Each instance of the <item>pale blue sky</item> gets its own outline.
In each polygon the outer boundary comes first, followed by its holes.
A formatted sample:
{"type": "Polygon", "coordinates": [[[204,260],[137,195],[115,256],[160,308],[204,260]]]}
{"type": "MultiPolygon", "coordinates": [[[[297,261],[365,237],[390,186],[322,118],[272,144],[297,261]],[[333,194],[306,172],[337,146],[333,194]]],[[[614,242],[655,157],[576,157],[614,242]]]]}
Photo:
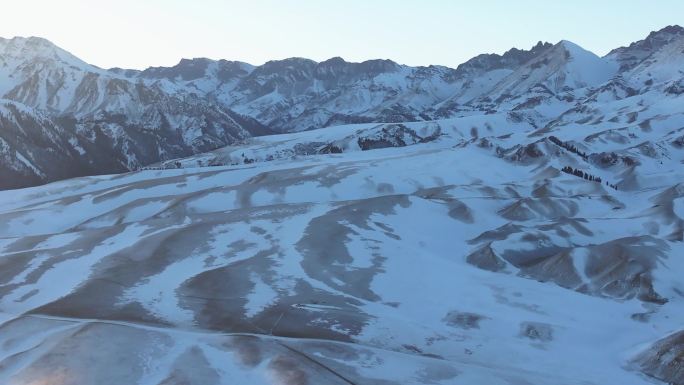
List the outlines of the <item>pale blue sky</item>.
{"type": "Polygon", "coordinates": [[[649,31],[673,24],[684,25],[684,0],[576,0],[572,1],[508,0],[449,1],[445,0],[252,0],[246,1],[224,0],[13,0],[3,4],[3,20],[0,24],[0,37],[35,35],[45,37],[89,62],[104,67],[144,68],[148,66],[173,65],[182,57],[204,57],[240,60],[259,65],[267,60],[298,56],[320,61],[338,55],[353,62],[374,58],[388,58],[409,65],[443,64],[454,67],[479,53],[501,53],[512,47],[528,48],[539,40],[554,42],[564,39],[572,41],[602,56],[613,48],[645,37],[649,31]]]}

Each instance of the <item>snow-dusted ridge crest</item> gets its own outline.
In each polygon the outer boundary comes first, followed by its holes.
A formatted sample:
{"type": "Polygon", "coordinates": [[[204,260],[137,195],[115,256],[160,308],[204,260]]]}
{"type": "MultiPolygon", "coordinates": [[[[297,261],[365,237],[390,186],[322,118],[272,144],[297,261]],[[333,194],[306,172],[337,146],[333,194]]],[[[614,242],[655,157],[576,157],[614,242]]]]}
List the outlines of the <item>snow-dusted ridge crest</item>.
{"type": "Polygon", "coordinates": [[[494,55],[481,55],[458,67],[407,67],[387,60],[350,64],[337,57],[321,63],[292,58],[259,66],[227,61],[185,60],[176,67],[142,70],[98,70],[38,39],[0,40],[0,180],[5,188],[59,182],[0,192],[0,384],[19,385],[395,384],[594,385],[684,384],[684,68],[684,38],[680,27],[669,27],[601,58],[567,41],[494,55]]]}

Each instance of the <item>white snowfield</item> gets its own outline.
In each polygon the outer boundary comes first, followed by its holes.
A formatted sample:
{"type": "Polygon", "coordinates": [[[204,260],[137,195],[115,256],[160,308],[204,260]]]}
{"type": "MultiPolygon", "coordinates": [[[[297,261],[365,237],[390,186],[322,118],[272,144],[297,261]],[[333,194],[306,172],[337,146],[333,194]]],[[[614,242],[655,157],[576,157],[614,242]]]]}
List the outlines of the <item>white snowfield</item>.
{"type": "MultiPolygon", "coordinates": [[[[422,85],[424,92],[408,93],[404,103],[414,108],[442,100],[433,118],[424,121],[351,124],[242,140],[240,144],[186,158],[166,161],[139,172],[65,180],[38,187],[0,192],[0,385],[416,384],[499,385],[607,385],[684,384],[684,73],[681,47],[684,31],[678,28],[647,44],[658,52],[647,57],[640,42],[600,58],[568,42],[559,43],[513,71],[504,66],[462,82],[450,97],[441,84],[422,85]]],[[[277,117],[286,106],[277,92],[247,101],[237,110],[250,114],[277,117]]],[[[349,109],[363,106],[364,97],[380,97],[396,78],[383,74],[374,93],[348,89],[349,109]]],[[[232,106],[240,105],[239,92],[215,95],[232,106]]],[[[213,85],[199,80],[184,86],[210,93],[213,85]]],[[[85,64],[61,52],[59,58],[77,68],[85,64]]],[[[329,114],[299,116],[307,125],[329,114]]],[[[258,71],[241,63],[238,70],[258,71]]]]}
{"type": "Polygon", "coordinates": [[[659,384],[656,371],[643,372],[654,342],[684,328],[683,168],[684,150],[671,142],[683,133],[684,120],[673,106],[684,106],[684,98],[655,91],[638,96],[640,104],[621,99],[595,106],[606,119],[597,124],[577,123],[573,113],[542,132],[526,122],[515,122],[508,113],[477,115],[434,122],[351,125],[256,139],[239,146],[180,161],[184,168],[68,180],[40,187],[0,192],[0,383],[13,385],[44,384],[397,384],[659,384]],[[604,179],[601,184],[559,171],[568,165],[604,179]],[[616,153],[617,162],[600,167],[587,159],[603,153],[616,153]],[[294,147],[320,148],[334,144],[340,153],[295,152],[294,147]],[[641,120],[625,123],[631,111],[626,105],[639,105],[641,120]],[[386,147],[362,151],[363,140],[374,140],[386,147]],[[230,164],[225,166],[194,168],[198,161],[230,164]],[[584,158],[565,144],[574,143],[584,158]],[[604,182],[624,186],[615,191],[604,182]]]}

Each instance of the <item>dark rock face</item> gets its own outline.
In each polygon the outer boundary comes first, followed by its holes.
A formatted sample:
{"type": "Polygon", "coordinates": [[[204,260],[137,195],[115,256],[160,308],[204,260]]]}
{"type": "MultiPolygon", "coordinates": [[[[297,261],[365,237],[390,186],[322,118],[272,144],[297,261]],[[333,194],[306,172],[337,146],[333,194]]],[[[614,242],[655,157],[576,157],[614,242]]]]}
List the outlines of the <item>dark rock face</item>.
{"type": "Polygon", "coordinates": [[[182,59],[176,66],[170,67],[152,67],[145,70],[141,73],[141,76],[153,78],[163,78],[174,79],[179,77],[184,80],[194,80],[204,76],[211,61],[208,59],[182,59]]]}
{"type": "Polygon", "coordinates": [[[512,161],[525,163],[534,161],[534,160],[542,158],[545,155],[538,143],[531,143],[524,146],[519,147],[510,157],[512,161]]]}
{"type": "Polygon", "coordinates": [[[496,254],[491,247],[491,243],[490,243],[468,255],[466,259],[468,263],[482,269],[491,271],[496,272],[503,271],[506,267],[506,262],[496,255],[496,254]]]}
{"type": "Polygon", "coordinates": [[[613,152],[607,153],[603,152],[605,153],[593,154],[590,157],[592,163],[600,167],[605,168],[613,166],[620,162],[620,158],[617,154],[613,152]]]}
{"type": "Polygon", "coordinates": [[[669,384],[678,385],[684,384],[684,331],[680,331],[658,341],[635,359],[636,364],[639,366],[642,372],[652,377],[656,378],[669,384]]]}
{"type": "Polygon", "coordinates": [[[300,58],[292,58],[278,61],[270,61],[255,69],[246,77],[241,81],[237,88],[239,91],[243,91],[251,100],[268,94],[277,90],[280,94],[291,96],[302,92],[310,86],[313,80],[313,72],[317,64],[312,60],[300,58]]]}
{"type": "Polygon", "coordinates": [[[268,133],[267,129],[254,120],[240,116],[226,109],[218,109],[199,100],[166,99],[162,102],[150,105],[140,121],[132,121],[124,114],[102,113],[78,119],[69,116],[53,117],[28,110],[10,102],[4,104],[4,113],[0,112],[0,177],[0,188],[20,188],[72,177],[123,172],[134,170],[148,164],[207,151],[233,143],[253,135],[268,133]],[[200,134],[190,142],[186,141],[182,132],[169,123],[169,117],[178,115],[196,119],[200,134]]]}
{"type": "Polygon", "coordinates": [[[663,256],[662,249],[654,249],[644,245],[651,240],[647,237],[641,238],[628,238],[620,239],[592,247],[588,249],[588,259],[585,271],[579,272],[588,278],[588,282],[583,282],[575,270],[571,255],[565,251],[547,258],[523,270],[528,274],[537,279],[553,281],[564,287],[573,288],[581,292],[622,299],[636,298],[642,301],[660,304],[665,304],[667,300],[658,294],[653,287],[653,280],[651,273],[655,267],[659,257],[663,256]]]}
{"type": "Polygon", "coordinates": [[[492,54],[485,54],[479,55],[472,59],[458,66],[456,70],[456,76],[464,77],[476,73],[480,73],[497,69],[510,68],[514,68],[535,58],[553,46],[551,43],[539,41],[536,45],[529,50],[522,50],[514,48],[506,52],[502,55],[492,54]]]}
{"type": "Polygon", "coordinates": [[[466,312],[450,311],[444,319],[447,324],[451,326],[467,330],[472,329],[479,329],[481,325],[479,325],[482,320],[488,318],[481,315],[473,313],[466,312]]]}
{"type": "Polygon", "coordinates": [[[549,342],[553,340],[553,329],[550,325],[542,323],[534,322],[522,322],[520,330],[520,337],[529,339],[534,341],[541,342],[549,342]]]}
{"type": "Polygon", "coordinates": [[[349,81],[366,77],[373,77],[385,73],[397,72],[401,68],[398,64],[390,60],[370,60],[359,63],[350,63],[339,57],[335,57],[317,64],[313,71],[313,78],[321,80],[338,82],[349,81]]]}
{"type": "Polygon", "coordinates": [[[397,99],[406,91],[390,82],[379,80],[385,76],[398,78],[400,82],[411,85],[410,92],[429,93],[421,88],[420,83],[435,80],[446,82],[452,81],[454,70],[443,67],[406,67],[389,60],[370,60],[359,63],[351,63],[337,57],[318,63],[304,58],[292,58],[268,62],[256,68],[223,95],[229,108],[247,108],[252,116],[272,128],[282,132],[306,130],[342,124],[373,122],[399,122],[420,120],[418,111],[401,103],[390,104],[391,99],[397,99]],[[261,102],[260,97],[272,97],[273,101],[261,102]],[[371,101],[364,100],[367,92],[371,93],[371,101]]]}
{"type": "MultiPolygon", "coordinates": [[[[192,81],[210,75],[206,72],[215,61],[205,58],[197,58],[193,59],[183,59],[176,65],[172,67],[151,67],[135,75],[143,78],[158,79],[170,79],[168,80],[180,79],[184,81],[192,81]]],[[[217,71],[216,75],[218,79],[225,82],[237,78],[245,77],[249,73],[247,68],[251,67],[245,63],[233,61],[221,60],[217,62],[217,71]]]]}
{"type": "Polygon", "coordinates": [[[171,87],[169,81],[189,81],[209,75],[225,79],[245,75],[251,67],[242,63],[203,59],[183,60],[172,68],[152,68],[145,71],[114,69],[108,71],[89,65],[44,39],[32,38],[17,38],[0,41],[0,62],[10,74],[8,84],[0,92],[0,159],[1,188],[24,187],[71,177],[122,172],[133,170],[152,163],[215,149],[254,136],[273,133],[254,119],[242,116],[189,88],[171,87]]]}
{"type": "Polygon", "coordinates": [[[406,146],[406,142],[404,141],[403,134],[408,133],[413,134],[412,138],[415,138],[415,133],[402,125],[397,125],[382,129],[382,134],[375,137],[358,138],[358,144],[361,149],[365,151],[368,150],[392,147],[402,147],[406,146]]]}
{"type": "Polygon", "coordinates": [[[421,137],[413,130],[402,124],[391,124],[382,128],[379,133],[372,135],[360,137],[357,141],[360,148],[364,151],[368,150],[392,147],[404,147],[408,145],[422,142],[426,142],[434,140],[438,137],[439,133],[425,137],[421,137]]]}
{"type": "Polygon", "coordinates": [[[671,85],[664,90],[669,94],[677,96],[680,95],[684,94],[684,80],[680,80],[676,82],[675,82],[671,85]]]}
{"type": "Polygon", "coordinates": [[[145,71],[128,70],[116,68],[108,71],[89,65],[46,40],[37,38],[16,38],[0,41],[0,63],[9,74],[9,81],[0,92],[0,119],[4,120],[0,127],[1,175],[0,188],[23,187],[76,176],[124,172],[157,162],[215,149],[252,136],[273,133],[252,118],[244,117],[198,92],[198,88],[171,86],[171,82],[190,81],[210,76],[225,82],[246,75],[252,67],[243,63],[204,59],[182,60],[178,65],[168,68],[151,68],[145,71]]]}
{"type": "Polygon", "coordinates": [[[92,142],[76,132],[73,126],[57,124],[47,117],[22,108],[15,104],[7,102],[2,105],[4,112],[0,112],[0,174],[0,189],[17,188],[40,184],[47,181],[107,172],[121,172],[127,169],[115,151],[105,143],[98,140],[97,135],[92,142]],[[93,153],[89,158],[84,157],[79,151],[93,153]]]}
{"type": "Polygon", "coordinates": [[[672,141],[672,145],[678,148],[683,148],[684,146],[684,135],[681,136],[677,138],[672,141]]]}
{"type": "Polygon", "coordinates": [[[321,154],[336,154],[343,153],[343,149],[333,144],[327,144],[319,150],[320,155],[321,154]]]}
{"type": "Polygon", "coordinates": [[[371,123],[375,121],[372,117],[370,117],[333,113],[322,126],[326,127],[338,125],[352,124],[356,124],[371,123]]]}

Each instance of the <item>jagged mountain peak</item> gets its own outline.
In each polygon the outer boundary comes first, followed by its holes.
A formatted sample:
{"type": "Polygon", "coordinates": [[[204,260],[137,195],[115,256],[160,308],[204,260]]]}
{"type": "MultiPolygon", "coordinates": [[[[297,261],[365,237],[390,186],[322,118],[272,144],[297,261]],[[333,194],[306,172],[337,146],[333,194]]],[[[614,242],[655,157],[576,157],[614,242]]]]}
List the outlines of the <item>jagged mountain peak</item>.
{"type": "Polygon", "coordinates": [[[82,60],[48,40],[41,37],[29,36],[31,37],[14,37],[10,39],[4,39],[0,40],[0,59],[6,62],[10,60],[28,63],[50,61],[63,64],[85,70],[92,71],[101,71],[101,69],[82,60]]]}
{"type": "Polygon", "coordinates": [[[255,67],[247,63],[237,61],[219,60],[218,61],[207,58],[194,58],[190,59],[182,58],[177,65],[170,67],[150,67],[139,73],[139,77],[154,79],[164,79],[187,81],[191,81],[210,76],[215,76],[221,81],[228,81],[235,78],[243,77],[250,73],[255,67]]]}
{"type": "Polygon", "coordinates": [[[678,25],[669,25],[657,31],[652,31],[645,39],[634,42],[629,45],[614,49],[607,54],[606,57],[619,63],[620,67],[620,71],[626,71],[635,67],[657,51],[674,41],[684,36],[684,28],[678,25]]]}
{"type": "Polygon", "coordinates": [[[667,83],[673,81],[677,82],[684,78],[684,34],[674,36],[665,44],[655,50],[633,67],[626,72],[627,76],[637,85],[641,85],[650,86],[654,84],[667,83]]]}
{"type": "Polygon", "coordinates": [[[299,67],[312,68],[318,64],[316,61],[307,58],[299,57],[284,58],[286,59],[272,60],[268,61],[258,68],[262,68],[266,71],[271,70],[275,70],[283,68],[292,68],[299,67]]]}
{"type": "Polygon", "coordinates": [[[570,61],[586,58],[591,58],[591,60],[600,60],[601,58],[594,53],[584,48],[578,44],[568,40],[561,40],[558,42],[550,46],[541,56],[549,57],[556,55],[560,55],[563,60],[570,61]]]}
{"type": "Polygon", "coordinates": [[[320,80],[331,81],[335,84],[342,79],[347,80],[372,77],[382,73],[398,71],[402,66],[390,60],[380,59],[370,60],[359,63],[348,62],[338,56],[319,63],[309,59],[293,57],[288,59],[270,61],[255,68],[236,88],[261,96],[277,90],[283,94],[292,96],[309,88],[316,79],[320,80]]]}
{"type": "Polygon", "coordinates": [[[564,51],[566,55],[564,59],[571,65],[570,71],[576,70],[580,72],[586,72],[587,78],[593,84],[599,82],[608,80],[611,76],[606,76],[607,71],[614,75],[616,71],[611,64],[604,60],[594,53],[585,49],[577,44],[567,40],[562,40],[553,47],[556,49],[564,51]],[[592,71],[596,72],[593,74],[589,73],[592,71]]]}
{"type": "Polygon", "coordinates": [[[526,54],[534,56],[537,55],[553,46],[554,45],[548,42],[544,42],[540,40],[537,44],[530,48],[529,50],[519,49],[515,47],[507,51],[501,56],[504,58],[510,58],[522,56],[526,54]]]}
{"type": "MultiPolygon", "coordinates": [[[[273,60],[255,67],[243,62],[201,58],[187,58],[170,67],[151,67],[143,71],[116,68],[99,73],[87,67],[84,72],[63,61],[52,61],[53,66],[33,65],[29,69],[9,63],[3,73],[14,75],[0,78],[0,95],[38,109],[61,114],[68,113],[78,117],[93,116],[103,112],[149,121],[150,126],[169,126],[164,120],[150,111],[160,105],[179,102],[191,95],[204,107],[226,108],[254,119],[275,131],[284,132],[306,130],[345,123],[417,121],[457,116],[475,111],[531,110],[545,102],[561,104],[573,100],[579,102],[593,93],[604,98],[623,98],[643,89],[637,84],[627,84],[633,79],[625,74],[623,82],[596,92],[617,73],[615,61],[599,57],[570,41],[564,40],[555,44],[539,41],[528,49],[513,48],[501,54],[479,55],[455,69],[441,66],[418,67],[402,65],[388,59],[375,59],[355,63],[336,56],[320,62],[300,57],[273,60]]],[[[37,52],[56,52],[57,57],[67,57],[53,43],[41,38],[0,39],[0,52],[11,46],[16,50],[27,45],[37,52]]],[[[671,25],[648,37],[679,34],[683,28],[671,25]]],[[[191,107],[178,105],[174,110],[180,113],[191,107]]],[[[173,125],[191,126],[186,122],[173,122],[173,125]]]]}
{"type": "Polygon", "coordinates": [[[516,70],[496,85],[493,91],[480,100],[501,102],[512,98],[525,100],[538,96],[540,92],[548,97],[578,89],[597,86],[611,79],[617,72],[616,64],[603,59],[572,42],[565,40],[561,41],[546,49],[516,70]]]}
{"type": "MultiPolygon", "coordinates": [[[[648,36],[644,39],[632,43],[627,47],[640,47],[653,49],[657,49],[679,37],[684,36],[684,27],[677,25],[669,25],[659,30],[650,32],[648,36]]],[[[625,47],[620,47],[612,51],[617,51],[625,47]]]]}
{"type": "Polygon", "coordinates": [[[553,46],[551,43],[539,41],[537,44],[528,50],[513,48],[501,55],[497,54],[481,54],[463,63],[456,68],[457,76],[462,77],[466,77],[471,75],[499,69],[513,69],[522,64],[536,57],[553,46]]]}
{"type": "Polygon", "coordinates": [[[571,52],[580,52],[584,51],[585,52],[589,52],[577,44],[571,41],[567,40],[561,40],[555,45],[562,47],[571,52]]]}
{"type": "Polygon", "coordinates": [[[284,89],[295,83],[304,81],[308,82],[312,77],[313,72],[318,63],[309,59],[297,57],[293,57],[280,60],[275,60],[269,61],[257,67],[245,78],[243,83],[237,87],[241,89],[259,89],[258,94],[267,94],[278,88],[284,89]]]}
{"type": "Polygon", "coordinates": [[[674,24],[676,25],[669,25],[665,27],[658,31],[652,32],[649,36],[657,34],[664,34],[662,33],[671,34],[675,34],[680,35],[684,34],[684,27],[674,24]]]}
{"type": "Polygon", "coordinates": [[[345,59],[339,56],[336,56],[323,61],[319,63],[319,66],[329,66],[333,67],[336,66],[342,66],[350,63],[345,60],[345,59]]]}
{"type": "Polygon", "coordinates": [[[139,74],[143,72],[141,70],[133,69],[129,69],[117,67],[115,67],[107,69],[107,71],[114,74],[118,76],[129,77],[134,77],[139,76],[139,74]]]}
{"type": "Polygon", "coordinates": [[[382,73],[396,72],[402,67],[392,60],[384,59],[373,59],[364,61],[359,63],[355,62],[348,62],[340,57],[335,57],[319,63],[318,64],[313,75],[318,78],[328,78],[332,76],[353,74],[371,76],[375,76],[382,73]]]}
{"type": "Polygon", "coordinates": [[[41,47],[46,48],[57,48],[57,46],[46,38],[34,36],[22,37],[24,36],[16,36],[8,39],[4,38],[0,38],[0,44],[8,46],[12,45],[13,46],[20,47],[37,48],[41,47]]]}

